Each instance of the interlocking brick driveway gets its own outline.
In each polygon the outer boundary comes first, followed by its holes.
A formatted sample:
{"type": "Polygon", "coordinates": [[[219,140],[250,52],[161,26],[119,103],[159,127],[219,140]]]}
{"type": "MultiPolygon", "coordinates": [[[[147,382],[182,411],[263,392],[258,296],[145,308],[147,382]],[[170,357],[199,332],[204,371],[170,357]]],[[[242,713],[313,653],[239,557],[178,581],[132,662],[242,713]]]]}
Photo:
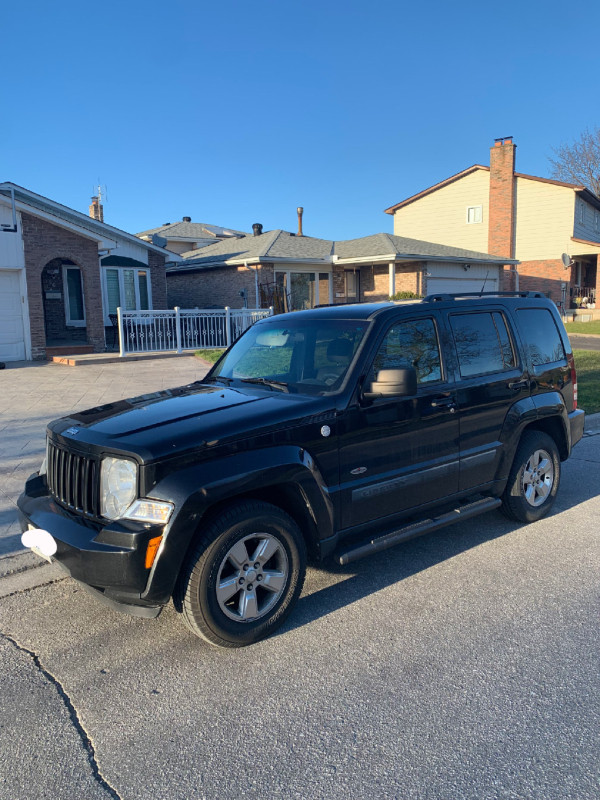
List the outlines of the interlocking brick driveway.
{"type": "Polygon", "coordinates": [[[0,372],[0,556],[22,550],[16,502],[27,477],[38,468],[43,458],[45,445],[45,427],[49,421],[72,412],[121,399],[192,382],[203,377],[209,366],[192,356],[177,358],[68,367],[59,364],[23,362],[8,364],[6,369],[0,372]]]}

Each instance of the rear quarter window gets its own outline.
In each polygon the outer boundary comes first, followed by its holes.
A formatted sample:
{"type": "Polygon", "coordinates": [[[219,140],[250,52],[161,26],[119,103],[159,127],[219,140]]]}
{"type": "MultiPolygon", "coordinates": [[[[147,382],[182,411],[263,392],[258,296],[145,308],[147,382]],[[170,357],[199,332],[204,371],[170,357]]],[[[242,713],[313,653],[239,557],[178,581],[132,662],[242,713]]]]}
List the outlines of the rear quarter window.
{"type": "Polygon", "coordinates": [[[553,315],[548,309],[538,308],[531,309],[517,309],[516,315],[519,328],[533,366],[541,366],[566,360],[565,353],[560,334],[553,315]]]}

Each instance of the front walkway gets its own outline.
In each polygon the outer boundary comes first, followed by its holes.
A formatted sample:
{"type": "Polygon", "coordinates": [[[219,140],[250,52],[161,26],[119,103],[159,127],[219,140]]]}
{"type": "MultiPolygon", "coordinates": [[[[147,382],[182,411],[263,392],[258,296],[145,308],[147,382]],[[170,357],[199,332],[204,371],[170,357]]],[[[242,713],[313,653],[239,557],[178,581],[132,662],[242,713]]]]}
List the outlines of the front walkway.
{"type": "Polygon", "coordinates": [[[44,457],[46,425],[49,421],[77,410],[81,410],[109,402],[193,382],[202,378],[207,373],[208,365],[194,356],[171,359],[157,359],[131,362],[122,358],[119,363],[93,364],[74,368],[43,362],[11,362],[0,373],[0,557],[22,549],[16,503],[27,477],[39,467],[44,457]]]}

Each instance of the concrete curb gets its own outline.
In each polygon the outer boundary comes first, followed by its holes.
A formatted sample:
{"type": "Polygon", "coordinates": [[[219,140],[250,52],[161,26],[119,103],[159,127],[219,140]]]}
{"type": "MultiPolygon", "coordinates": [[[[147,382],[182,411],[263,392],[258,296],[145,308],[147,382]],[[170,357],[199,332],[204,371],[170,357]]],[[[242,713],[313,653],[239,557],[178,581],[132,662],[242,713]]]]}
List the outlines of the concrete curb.
{"type": "MultiPolygon", "coordinates": [[[[37,588],[46,584],[62,580],[66,578],[64,571],[54,564],[50,564],[29,550],[23,550],[0,557],[0,598],[19,592],[37,588]]],[[[586,417],[584,436],[588,437],[600,434],[600,412],[586,417]]]]}

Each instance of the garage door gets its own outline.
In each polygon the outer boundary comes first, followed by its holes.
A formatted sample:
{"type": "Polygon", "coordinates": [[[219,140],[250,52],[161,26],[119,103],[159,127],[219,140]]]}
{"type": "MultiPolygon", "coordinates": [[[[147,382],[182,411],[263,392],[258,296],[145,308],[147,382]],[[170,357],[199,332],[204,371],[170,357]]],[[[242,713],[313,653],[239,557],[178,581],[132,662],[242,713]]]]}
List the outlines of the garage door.
{"type": "Polygon", "coordinates": [[[447,293],[452,294],[470,292],[479,292],[483,291],[490,292],[497,291],[498,287],[498,283],[497,278],[478,278],[474,279],[470,278],[449,278],[445,277],[441,278],[429,277],[427,283],[427,290],[429,294],[436,294],[447,293]]]}
{"type": "Polygon", "coordinates": [[[25,359],[25,350],[20,283],[20,276],[18,271],[8,270],[10,271],[0,270],[0,361],[13,361],[25,359]]]}

